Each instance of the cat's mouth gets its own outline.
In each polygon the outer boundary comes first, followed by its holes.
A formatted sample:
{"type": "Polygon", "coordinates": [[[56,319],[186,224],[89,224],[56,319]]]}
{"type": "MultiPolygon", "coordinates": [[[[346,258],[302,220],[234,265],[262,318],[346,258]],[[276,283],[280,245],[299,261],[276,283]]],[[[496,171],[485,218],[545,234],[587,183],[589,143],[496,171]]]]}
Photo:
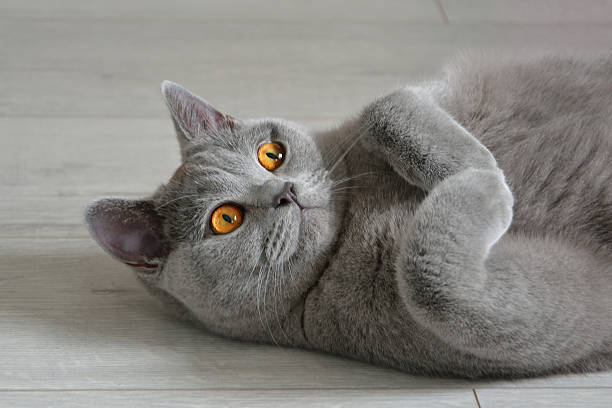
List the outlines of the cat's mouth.
{"type": "Polygon", "coordinates": [[[308,211],[318,207],[310,205],[306,205],[304,198],[299,198],[292,187],[286,190],[282,195],[279,201],[279,206],[284,204],[289,205],[296,205],[299,209],[302,216],[308,211]]]}
{"type": "Polygon", "coordinates": [[[298,199],[296,195],[294,198],[294,202],[300,209],[300,210],[302,213],[310,208],[311,207],[307,207],[301,203],[299,199],[298,199]]]}
{"type": "Polygon", "coordinates": [[[302,202],[298,197],[295,188],[295,184],[287,182],[284,187],[284,190],[277,196],[276,201],[276,208],[280,207],[284,205],[289,205],[294,204],[298,206],[302,212],[308,208],[302,202]]]}
{"type": "Polygon", "coordinates": [[[310,211],[322,207],[312,206],[307,206],[302,204],[298,202],[296,202],[296,203],[300,209],[301,216],[302,215],[303,215],[310,211]]]}
{"type": "Polygon", "coordinates": [[[291,212],[293,212],[297,213],[299,209],[299,215],[302,220],[304,216],[308,211],[309,211],[315,208],[314,207],[308,206],[306,206],[303,202],[299,201],[296,196],[296,198],[291,201],[292,202],[287,205],[288,210],[289,208],[291,212]]]}
{"type": "Polygon", "coordinates": [[[306,215],[317,210],[323,210],[327,208],[329,204],[328,200],[323,191],[322,186],[310,183],[298,182],[294,183],[289,182],[285,183],[283,191],[276,197],[276,208],[280,207],[284,204],[299,209],[299,213],[303,221],[305,215],[306,215]]]}
{"type": "Polygon", "coordinates": [[[312,211],[317,209],[321,209],[323,207],[315,206],[307,206],[297,203],[296,203],[298,206],[300,210],[300,215],[302,218],[308,214],[312,211]]]}

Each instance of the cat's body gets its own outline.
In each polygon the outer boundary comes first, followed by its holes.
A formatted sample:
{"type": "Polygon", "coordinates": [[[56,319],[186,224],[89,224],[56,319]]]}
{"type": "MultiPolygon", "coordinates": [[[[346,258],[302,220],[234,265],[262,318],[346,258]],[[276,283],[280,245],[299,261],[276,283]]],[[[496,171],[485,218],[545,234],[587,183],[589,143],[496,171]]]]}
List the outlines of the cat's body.
{"type": "MultiPolygon", "coordinates": [[[[492,356],[478,356],[449,344],[414,320],[398,293],[396,254],[402,244],[402,231],[410,221],[424,196],[382,166],[367,147],[357,146],[347,156],[348,174],[375,173],[354,183],[361,187],[353,190],[347,211],[351,215],[342,235],[337,256],[306,300],[305,331],[310,341],[325,350],[385,364],[412,372],[451,373],[462,375],[521,375],[570,369],[585,370],[609,366],[612,361],[612,349],[602,344],[612,339],[612,302],[612,111],[612,63],[603,61],[597,66],[572,61],[551,59],[545,62],[512,66],[466,64],[456,67],[447,80],[425,85],[425,92],[493,153],[515,197],[513,223],[507,234],[508,246],[518,246],[517,251],[533,251],[537,261],[521,263],[517,255],[515,268],[504,268],[498,272],[507,283],[508,297],[498,310],[491,310],[492,326],[498,325],[506,341],[519,340],[513,330],[532,330],[531,335],[504,359],[503,353],[492,348],[492,356]],[[537,312],[526,305],[522,323],[515,320],[516,327],[507,327],[504,306],[530,302],[529,298],[511,298],[510,286],[521,285],[532,296],[552,303],[545,321],[528,315],[537,312]],[[583,309],[598,310],[605,331],[592,330],[583,309]],[[535,362],[546,342],[555,349],[545,361],[535,362]],[[524,279],[545,279],[553,288],[532,286],[524,279]],[[594,335],[601,347],[590,345],[593,355],[580,347],[594,335]],[[565,263],[576,267],[559,269],[565,263]],[[600,289],[596,296],[589,286],[600,289]],[[533,355],[522,349],[532,349],[533,355]]],[[[463,294],[476,305],[488,292],[477,292],[463,294]]],[[[449,322],[449,329],[460,326],[463,322],[458,317],[449,322]]],[[[473,271],[465,269],[459,272],[469,276],[473,271]]]]}
{"type": "Polygon", "coordinates": [[[612,59],[583,62],[567,59],[550,58],[535,62],[504,64],[475,63],[457,64],[441,79],[394,92],[368,106],[362,114],[334,130],[308,136],[313,142],[302,145],[294,138],[303,131],[283,123],[266,121],[215,127],[213,139],[200,130],[227,118],[210,114],[210,107],[194,108],[199,102],[175,86],[163,90],[174,117],[188,170],[180,172],[150,200],[146,211],[107,199],[91,206],[87,215],[94,236],[111,254],[136,267],[140,279],[169,305],[222,335],[322,350],[415,373],[466,376],[523,376],[612,368],[612,87],[612,59]],[[246,225],[226,236],[198,236],[192,225],[207,224],[207,211],[196,217],[198,194],[217,205],[225,200],[240,203],[259,225],[246,225]],[[244,156],[262,141],[278,139],[289,146],[288,154],[309,156],[286,163],[271,178],[238,159],[220,153],[222,137],[235,138],[229,147],[244,156]],[[153,230],[165,245],[118,253],[111,248],[118,221],[126,229],[126,219],[141,215],[157,225],[153,230]],[[290,185],[301,206],[261,205],[268,196],[277,196],[281,183],[290,185]],[[212,165],[223,170],[224,175],[200,192],[212,165]],[[221,179],[236,196],[210,196],[208,192],[219,185],[221,179]],[[244,172],[245,186],[224,173],[244,172]],[[314,157],[315,151],[329,154],[328,160],[314,157]]]}

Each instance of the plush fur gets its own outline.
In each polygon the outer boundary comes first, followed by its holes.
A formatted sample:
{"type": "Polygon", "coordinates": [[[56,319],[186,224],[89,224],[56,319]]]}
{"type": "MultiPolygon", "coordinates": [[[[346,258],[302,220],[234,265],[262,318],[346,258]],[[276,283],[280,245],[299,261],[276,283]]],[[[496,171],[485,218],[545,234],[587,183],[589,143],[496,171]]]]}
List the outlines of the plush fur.
{"type": "Polygon", "coordinates": [[[419,374],[471,377],[517,377],[612,368],[612,59],[545,58],[523,62],[458,61],[437,79],[397,90],[372,102],[359,114],[336,129],[316,133],[278,119],[238,120],[221,113],[177,84],[166,82],[161,86],[177,130],[184,162],[170,180],[146,200],[102,199],[87,207],[86,218],[95,239],[112,255],[131,266],[148,289],[176,313],[222,335],[239,339],[321,350],[419,374]],[[211,211],[228,201],[244,208],[244,224],[228,235],[215,235],[210,228],[211,211]],[[264,141],[278,141],[286,147],[286,159],[280,168],[270,173],[257,162],[257,148],[264,141]],[[297,201],[277,199],[290,185],[297,201]]]}

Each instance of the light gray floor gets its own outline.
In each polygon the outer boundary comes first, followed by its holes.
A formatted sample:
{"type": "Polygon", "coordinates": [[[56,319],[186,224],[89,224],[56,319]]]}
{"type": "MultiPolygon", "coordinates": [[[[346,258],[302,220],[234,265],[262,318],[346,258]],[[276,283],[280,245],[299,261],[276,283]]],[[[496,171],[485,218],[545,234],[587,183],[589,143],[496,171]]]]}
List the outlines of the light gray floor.
{"type": "Polygon", "coordinates": [[[81,211],[88,201],[103,194],[141,196],[169,177],[179,160],[176,143],[158,88],[160,80],[171,79],[190,87],[221,108],[238,117],[281,116],[312,126],[326,126],[357,110],[363,103],[391,88],[434,74],[444,60],[464,49],[484,50],[500,55],[558,51],[586,53],[612,50],[612,1],[403,1],[228,1],[108,0],[102,3],[77,0],[43,1],[4,0],[0,1],[0,338],[0,406],[224,406],[477,407],[541,407],[612,406],[612,372],[519,381],[473,382],[449,379],[426,379],[321,354],[223,340],[172,320],[148,297],[125,268],[109,259],[89,238],[81,222],[81,211]]]}

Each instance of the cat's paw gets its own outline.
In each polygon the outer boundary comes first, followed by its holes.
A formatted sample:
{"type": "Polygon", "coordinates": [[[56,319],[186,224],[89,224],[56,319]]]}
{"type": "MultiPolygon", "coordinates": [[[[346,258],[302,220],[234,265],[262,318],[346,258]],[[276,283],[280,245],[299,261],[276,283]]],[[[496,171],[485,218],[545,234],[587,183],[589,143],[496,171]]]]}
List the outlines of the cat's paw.
{"type": "Polygon", "coordinates": [[[466,211],[478,220],[478,224],[486,235],[486,239],[490,246],[497,242],[510,226],[512,221],[514,199],[511,191],[505,180],[502,170],[486,170],[470,168],[458,174],[452,178],[458,189],[462,191],[465,203],[470,208],[466,211]]]}
{"type": "Polygon", "coordinates": [[[393,150],[400,154],[402,149],[397,149],[407,143],[409,147],[412,144],[409,139],[414,136],[413,127],[410,125],[414,122],[412,117],[417,110],[418,104],[417,98],[411,93],[404,90],[398,90],[376,100],[365,108],[361,115],[361,127],[366,133],[364,142],[376,149],[393,150]]]}
{"type": "Polygon", "coordinates": [[[363,110],[361,117],[361,128],[367,130],[364,142],[371,151],[381,151],[393,168],[402,176],[412,183],[429,190],[445,179],[470,168],[497,170],[497,163],[491,152],[471,134],[458,123],[433,100],[426,90],[415,87],[401,89],[378,99],[363,110]]]}
{"type": "Polygon", "coordinates": [[[498,241],[510,226],[513,214],[513,197],[501,170],[486,170],[469,168],[447,179],[433,192],[439,213],[444,220],[462,233],[462,235],[476,242],[483,242],[489,248],[498,241]]]}

